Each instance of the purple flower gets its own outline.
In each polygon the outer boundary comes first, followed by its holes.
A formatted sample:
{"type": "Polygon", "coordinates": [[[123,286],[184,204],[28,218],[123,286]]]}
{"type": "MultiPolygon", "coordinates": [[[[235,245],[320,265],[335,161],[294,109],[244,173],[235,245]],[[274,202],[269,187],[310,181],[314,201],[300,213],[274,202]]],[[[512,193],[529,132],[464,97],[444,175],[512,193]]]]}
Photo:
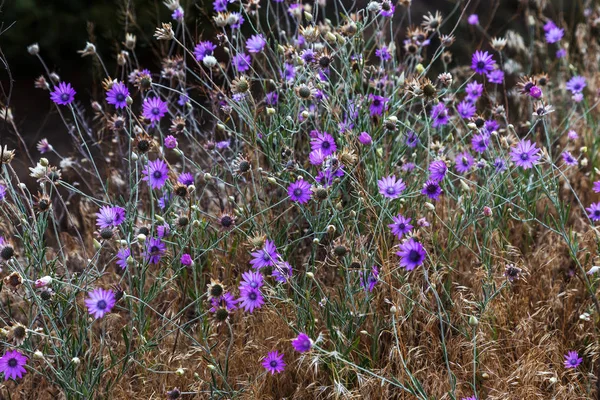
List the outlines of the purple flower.
{"type": "Polygon", "coordinates": [[[42,138],[37,144],[36,147],[41,154],[44,154],[53,150],[53,148],[46,138],[42,138]]]}
{"type": "Polygon", "coordinates": [[[432,180],[428,180],[428,181],[424,183],[421,193],[434,200],[438,200],[440,195],[441,195],[442,191],[438,181],[432,180]]]}
{"type": "Polygon", "coordinates": [[[518,167],[522,167],[523,169],[527,169],[531,168],[536,165],[541,157],[538,153],[540,151],[535,145],[535,144],[528,140],[524,140],[519,142],[516,146],[512,148],[510,153],[511,159],[518,167]]]}
{"type": "Polygon", "coordinates": [[[534,85],[529,90],[529,95],[536,99],[540,98],[541,97],[543,93],[541,89],[538,87],[534,85]]]}
{"type": "Polygon", "coordinates": [[[472,55],[472,65],[471,67],[476,73],[481,74],[494,70],[494,61],[492,56],[487,51],[483,52],[478,50],[472,55]]]}
{"type": "Polygon", "coordinates": [[[147,240],[145,248],[144,255],[147,261],[151,264],[158,264],[161,258],[164,254],[166,250],[166,244],[161,241],[161,239],[152,237],[147,240]]]}
{"type": "Polygon", "coordinates": [[[319,172],[315,178],[315,180],[321,184],[326,187],[330,186],[335,178],[336,177],[340,177],[344,175],[343,165],[334,170],[328,169],[319,172]]]}
{"type": "Polygon", "coordinates": [[[391,233],[395,235],[398,239],[402,239],[403,235],[410,233],[414,226],[410,224],[411,218],[407,218],[399,214],[392,218],[393,223],[387,226],[391,229],[391,233]]]}
{"type": "Polygon", "coordinates": [[[463,398],[460,400],[478,400],[476,396],[470,396],[472,397],[463,398]]]}
{"type": "Polygon", "coordinates": [[[551,44],[559,41],[563,38],[564,34],[564,29],[561,29],[557,27],[553,27],[545,33],[545,38],[547,42],[551,44]]]}
{"type": "Polygon", "coordinates": [[[375,55],[381,59],[383,61],[387,61],[391,59],[391,55],[388,48],[385,46],[381,46],[383,47],[379,48],[375,51],[375,55]]]}
{"type": "Polygon", "coordinates": [[[384,0],[381,4],[381,15],[387,17],[392,17],[394,13],[395,9],[395,7],[390,0],[384,0]]]}
{"type": "Polygon", "coordinates": [[[59,105],[67,105],[73,102],[76,91],[72,87],[70,83],[60,82],[57,87],[56,85],[53,91],[50,96],[53,102],[59,105]]]}
{"type": "Polygon", "coordinates": [[[108,228],[112,228],[117,226],[124,222],[125,218],[125,210],[122,208],[117,206],[113,207],[109,206],[102,206],[96,215],[97,217],[97,224],[101,229],[108,228]]]}
{"type": "Polygon", "coordinates": [[[548,32],[554,28],[556,28],[556,24],[551,20],[548,20],[548,21],[544,26],[543,28],[545,32],[548,32]]]}
{"type": "Polygon", "coordinates": [[[426,253],[424,247],[418,242],[412,238],[404,242],[400,247],[400,251],[395,254],[401,257],[400,266],[406,268],[407,272],[408,271],[412,270],[423,263],[425,259],[426,253]]]}
{"type": "Polygon", "coordinates": [[[309,153],[309,161],[312,165],[316,165],[317,166],[322,165],[326,157],[321,149],[317,149],[312,151],[309,153]]]}
{"type": "Polygon", "coordinates": [[[393,199],[398,198],[402,192],[406,189],[406,185],[401,178],[397,179],[394,175],[390,175],[392,176],[385,177],[378,181],[379,192],[386,198],[393,199]]]}
{"type": "Polygon", "coordinates": [[[474,81],[466,85],[467,100],[474,102],[483,94],[483,88],[484,90],[483,84],[474,81]]]}
{"type": "Polygon", "coordinates": [[[278,261],[274,266],[272,272],[272,276],[277,282],[284,283],[288,281],[292,276],[293,270],[291,265],[286,261],[278,261]]]}
{"type": "Polygon", "coordinates": [[[257,53],[261,52],[264,48],[266,44],[266,40],[265,40],[263,35],[261,34],[257,34],[259,35],[254,35],[247,39],[246,42],[246,48],[248,52],[253,53],[257,53]]]}
{"type": "Polygon", "coordinates": [[[168,110],[167,103],[163,101],[156,97],[149,97],[144,100],[143,105],[143,117],[151,121],[152,125],[159,121],[165,115],[168,110]]]}
{"type": "Polygon", "coordinates": [[[372,292],[375,286],[378,281],[379,272],[378,268],[374,265],[373,265],[370,273],[365,277],[365,273],[363,271],[361,274],[361,285],[365,290],[366,291],[372,292]]]}
{"type": "Polygon", "coordinates": [[[193,264],[193,260],[190,254],[185,253],[181,256],[180,260],[181,264],[185,266],[190,266],[193,264]]]}
{"type": "Polygon", "coordinates": [[[567,53],[566,49],[562,48],[558,50],[557,50],[555,54],[556,58],[562,58],[566,56],[567,54],[567,53]]]}
{"type": "Polygon", "coordinates": [[[277,105],[278,101],[278,96],[277,92],[273,91],[271,92],[266,93],[265,98],[264,100],[266,104],[270,106],[274,106],[277,105]]]}
{"type": "Polygon", "coordinates": [[[5,186],[1,184],[0,185],[0,201],[4,200],[6,196],[7,191],[5,186]]]}
{"type": "Polygon", "coordinates": [[[596,193],[600,193],[600,181],[596,181],[593,183],[593,187],[592,190],[596,193]]]}
{"type": "Polygon", "coordinates": [[[333,137],[325,131],[321,133],[317,133],[316,137],[312,138],[310,143],[312,151],[319,149],[321,150],[324,156],[328,156],[334,153],[337,149],[337,147],[333,137]]]}
{"type": "Polygon", "coordinates": [[[572,99],[577,103],[581,102],[583,99],[583,93],[580,92],[578,93],[573,94],[572,99]]]}
{"type": "Polygon", "coordinates": [[[588,211],[588,217],[593,221],[600,221],[600,202],[596,202],[591,204],[590,207],[586,208],[586,211],[588,211]]]}
{"type": "Polygon", "coordinates": [[[192,174],[188,172],[187,172],[179,175],[178,182],[184,185],[189,186],[193,184],[194,184],[194,178],[192,174]]]}
{"type": "Polygon", "coordinates": [[[301,55],[300,55],[303,61],[308,64],[315,62],[316,58],[316,55],[314,50],[310,49],[306,49],[301,52],[301,55]]]}
{"type": "Polygon", "coordinates": [[[416,147],[419,142],[419,139],[417,134],[413,131],[407,131],[406,137],[405,141],[407,146],[410,148],[412,148],[416,147]]]}
{"type": "Polygon", "coordinates": [[[127,266],[127,260],[131,254],[130,249],[126,248],[122,248],[117,252],[116,256],[117,260],[116,264],[122,268],[120,269],[125,269],[127,266]]]}
{"type": "Polygon", "coordinates": [[[236,55],[233,58],[232,62],[235,69],[239,72],[244,72],[250,69],[251,63],[251,57],[248,55],[244,53],[240,53],[236,55]]]}
{"type": "Polygon", "coordinates": [[[168,135],[164,140],[164,146],[169,149],[173,149],[177,147],[178,143],[176,138],[174,136],[170,135],[168,135]]]}
{"type": "Polygon", "coordinates": [[[402,165],[401,170],[405,172],[410,172],[414,170],[416,166],[415,164],[411,162],[407,162],[402,165]]]}
{"type": "Polygon", "coordinates": [[[251,314],[255,309],[261,308],[264,303],[264,300],[260,290],[253,288],[249,287],[245,287],[240,290],[240,307],[251,314]]]}
{"type": "Polygon", "coordinates": [[[574,76],[567,82],[566,87],[567,89],[573,93],[573,94],[582,92],[585,87],[586,87],[586,78],[581,76],[574,76]]]}
{"type": "Polygon", "coordinates": [[[565,150],[562,154],[562,156],[564,163],[570,166],[574,166],[579,164],[578,163],[577,159],[574,158],[570,152],[565,150]]]}
{"type": "Polygon", "coordinates": [[[250,262],[253,268],[258,269],[256,270],[266,267],[274,266],[277,261],[279,254],[272,240],[266,240],[264,245],[262,249],[252,252],[251,255],[253,258],[250,262]]]}
{"type": "Polygon", "coordinates": [[[273,375],[284,371],[286,365],[283,359],[284,354],[279,354],[278,351],[274,351],[268,353],[267,357],[263,360],[262,365],[265,369],[273,375]]]}
{"type": "Polygon", "coordinates": [[[288,63],[284,63],[284,68],[281,72],[282,78],[289,82],[294,80],[296,73],[296,67],[292,64],[288,63]]]}
{"type": "Polygon", "coordinates": [[[149,182],[150,186],[154,189],[159,189],[163,187],[168,178],[168,174],[169,170],[168,165],[162,159],[158,159],[154,161],[149,161],[145,169],[142,170],[142,172],[145,176],[141,179],[149,182]]]}
{"type": "Polygon", "coordinates": [[[297,337],[292,341],[292,345],[294,349],[298,352],[302,352],[301,353],[310,351],[312,347],[312,341],[309,336],[304,333],[299,333],[297,337]]]}
{"type": "Polygon", "coordinates": [[[390,99],[382,96],[370,94],[369,97],[371,103],[369,107],[371,117],[372,116],[376,115],[380,116],[386,109],[387,111],[387,103],[390,99]]]}
{"type": "Polygon", "coordinates": [[[433,181],[439,182],[443,180],[447,172],[447,167],[446,163],[442,160],[436,160],[430,164],[429,169],[430,175],[430,179],[435,180],[433,181]]]}
{"type": "Polygon", "coordinates": [[[106,290],[99,288],[88,293],[88,297],[85,301],[89,314],[93,316],[97,319],[102,318],[106,314],[110,312],[114,306],[116,302],[116,298],[114,292],[111,290],[106,290]]]}
{"type": "Polygon", "coordinates": [[[359,142],[364,145],[368,145],[372,144],[372,139],[370,135],[366,132],[361,132],[358,137],[359,142]]]}
{"type": "Polygon", "coordinates": [[[120,82],[115,82],[107,93],[106,98],[107,103],[113,105],[118,109],[121,109],[127,106],[127,98],[130,94],[128,88],[124,83],[120,82]]]}
{"type": "Polygon", "coordinates": [[[449,122],[448,112],[444,103],[440,102],[432,108],[431,113],[431,117],[433,120],[432,127],[436,128],[436,127],[445,125],[449,122]]]}
{"type": "Polygon", "coordinates": [[[473,165],[474,164],[474,160],[470,153],[466,151],[465,150],[464,152],[457,154],[455,158],[455,167],[457,171],[458,172],[462,174],[463,174],[469,171],[473,165]]]}
{"type": "Polygon", "coordinates": [[[220,296],[211,298],[211,307],[210,311],[214,313],[220,308],[222,307],[229,311],[235,310],[237,308],[236,304],[237,304],[239,300],[235,299],[231,293],[225,292],[220,296]]]}
{"type": "Polygon", "coordinates": [[[499,124],[496,120],[490,119],[491,120],[486,120],[484,124],[484,127],[487,132],[491,132],[495,131],[499,129],[499,124]]]}
{"type": "Polygon", "coordinates": [[[478,25],[479,23],[479,19],[477,14],[470,14],[467,20],[470,25],[478,25]]]}
{"type": "Polygon", "coordinates": [[[311,189],[311,185],[307,182],[302,179],[300,179],[293,183],[288,186],[288,194],[291,200],[303,204],[308,203],[311,197],[312,192],[311,189]]]}
{"type": "Polygon", "coordinates": [[[506,162],[501,158],[497,158],[494,162],[493,166],[494,166],[496,174],[502,172],[506,170],[506,162]]]}
{"type": "Polygon", "coordinates": [[[180,22],[183,21],[184,17],[184,11],[182,7],[177,7],[173,12],[171,16],[172,16],[172,19],[180,22]]]}
{"type": "Polygon", "coordinates": [[[486,134],[479,134],[473,136],[471,141],[472,147],[473,150],[479,153],[483,153],[488,148],[489,144],[489,136],[486,134]]]}
{"type": "Polygon", "coordinates": [[[168,237],[171,231],[170,226],[166,223],[162,224],[164,225],[160,225],[156,228],[157,230],[157,236],[162,239],[163,238],[168,237]]]}
{"type": "Polygon", "coordinates": [[[161,210],[163,210],[169,206],[169,204],[173,197],[172,193],[166,192],[164,192],[162,196],[157,200],[157,202],[161,210]]]}
{"type": "Polygon", "coordinates": [[[239,287],[240,291],[245,288],[258,289],[263,286],[263,277],[261,273],[257,271],[250,270],[242,274],[242,280],[239,287]]]}
{"type": "Polygon", "coordinates": [[[468,119],[472,117],[476,112],[476,108],[473,102],[467,100],[463,100],[462,102],[457,105],[457,111],[460,116],[464,119],[468,119]]]}
{"type": "Polygon", "coordinates": [[[577,352],[578,351],[570,351],[564,356],[565,358],[564,364],[565,368],[575,368],[579,366],[582,362],[584,358],[580,358],[577,352]]]}
{"type": "Polygon", "coordinates": [[[194,53],[196,60],[201,61],[207,56],[209,55],[213,55],[214,50],[216,49],[216,45],[209,41],[201,41],[195,46],[194,53]]]}
{"type": "Polygon", "coordinates": [[[7,350],[4,354],[0,359],[0,372],[4,373],[4,380],[6,381],[10,379],[21,379],[27,372],[24,367],[27,362],[27,357],[22,354],[16,350],[7,350]]]}
{"type": "Polygon", "coordinates": [[[492,71],[487,73],[486,75],[490,83],[498,84],[502,84],[504,79],[504,73],[501,69],[496,69],[492,71]]]}
{"type": "Polygon", "coordinates": [[[219,13],[220,12],[225,12],[227,9],[227,5],[228,1],[226,0],[214,0],[213,4],[213,8],[215,12],[219,13]]]}

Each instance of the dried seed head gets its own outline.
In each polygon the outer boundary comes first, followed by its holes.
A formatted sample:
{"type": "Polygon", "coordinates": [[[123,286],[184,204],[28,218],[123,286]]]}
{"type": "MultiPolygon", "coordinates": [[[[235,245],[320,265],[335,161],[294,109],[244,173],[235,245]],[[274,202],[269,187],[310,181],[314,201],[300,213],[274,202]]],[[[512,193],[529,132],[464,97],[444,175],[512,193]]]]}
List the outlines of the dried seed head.
{"type": "Polygon", "coordinates": [[[99,234],[102,239],[107,240],[112,239],[114,235],[114,233],[113,229],[109,228],[103,228],[100,232],[99,234]]]}
{"type": "Polygon", "coordinates": [[[25,326],[19,323],[17,323],[11,327],[9,335],[10,338],[16,346],[18,346],[22,344],[25,340],[27,336],[27,330],[25,326]]]}
{"type": "Polygon", "coordinates": [[[10,163],[13,159],[15,154],[15,150],[8,150],[7,146],[3,146],[5,147],[3,148],[0,147],[0,164],[10,164],[10,163]]]}
{"type": "Polygon", "coordinates": [[[0,258],[1,258],[6,261],[10,260],[14,255],[14,251],[13,247],[9,245],[5,245],[0,251],[0,258]]]}
{"type": "Polygon", "coordinates": [[[170,22],[168,23],[163,23],[161,28],[157,28],[154,36],[159,40],[172,40],[174,37],[174,32],[172,28],[172,24],[170,22]]]}
{"type": "Polygon", "coordinates": [[[17,272],[12,272],[10,275],[4,278],[4,283],[12,290],[16,290],[21,286],[23,281],[21,275],[17,272]]]}
{"type": "Polygon", "coordinates": [[[127,49],[132,50],[135,48],[136,44],[136,37],[135,35],[130,33],[126,33],[125,38],[125,42],[124,44],[127,49]]]}

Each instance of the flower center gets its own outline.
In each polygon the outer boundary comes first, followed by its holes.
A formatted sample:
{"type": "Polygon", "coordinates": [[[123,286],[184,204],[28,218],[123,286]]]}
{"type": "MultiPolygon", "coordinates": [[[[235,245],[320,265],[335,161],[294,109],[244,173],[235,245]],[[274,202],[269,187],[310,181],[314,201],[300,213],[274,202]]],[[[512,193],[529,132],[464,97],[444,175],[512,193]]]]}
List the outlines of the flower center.
{"type": "Polygon", "coordinates": [[[156,116],[158,116],[160,113],[160,111],[158,107],[154,107],[153,109],[152,107],[151,113],[156,116]]]}
{"type": "Polygon", "coordinates": [[[427,192],[431,194],[436,193],[437,189],[437,186],[432,184],[427,186],[427,192]]]}
{"type": "Polygon", "coordinates": [[[520,157],[522,159],[520,160],[527,161],[529,159],[529,155],[526,153],[522,153],[520,157]]]}
{"type": "Polygon", "coordinates": [[[300,197],[303,193],[303,191],[299,188],[298,188],[294,190],[293,193],[296,197],[300,197]]]}
{"type": "Polygon", "coordinates": [[[17,366],[18,364],[17,360],[15,359],[17,358],[12,358],[7,362],[9,363],[7,363],[9,367],[13,368],[17,366]]]}
{"type": "Polygon", "coordinates": [[[153,173],[153,177],[156,179],[160,179],[162,176],[162,172],[158,171],[156,171],[153,173]]]}
{"type": "Polygon", "coordinates": [[[381,105],[381,101],[378,99],[376,97],[373,101],[373,103],[372,103],[374,107],[379,107],[381,105]]]}
{"type": "Polygon", "coordinates": [[[116,96],[116,100],[120,102],[121,102],[125,100],[125,98],[124,94],[120,93],[119,92],[116,96]]]}
{"type": "Polygon", "coordinates": [[[257,299],[257,294],[253,292],[251,293],[250,293],[248,297],[249,297],[249,299],[253,301],[257,299]]]}
{"type": "Polygon", "coordinates": [[[61,96],[61,100],[63,101],[67,101],[69,99],[69,95],[67,93],[63,93],[61,96]]]}
{"type": "Polygon", "coordinates": [[[266,261],[270,261],[271,257],[270,257],[269,253],[265,252],[263,254],[263,260],[266,261]]]}
{"type": "Polygon", "coordinates": [[[388,187],[386,190],[387,194],[391,194],[390,195],[395,193],[395,189],[392,187],[388,187]]]}
{"type": "Polygon", "coordinates": [[[321,147],[324,149],[329,149],[330,147],[330,143],[326,141],[323,141],[321,147]]]}
{"type": "Polygon", "coordinates": [[[478,61],[477,64],[477,69],[480,69],[481,70],[485,68],[485,66],[486,66],[484,61],[478,61]]]}
{"type": "Polygon", "coordinates": [[[102,310],[106,309],[107,305],[106,301],[105,300],[101,300],[97,302],[97,308],[101,310],[102,310]]]}
{"type": "Polygon", "coordinates": [[[415,250],[411,250],[408,257],[411,262],[416,262],[420,261],[421,256],[420,256],[419,252],[415,250]]]}
{"type": "Polygon", "coordinates": [[[276,368],[278,364],[277,361],[273,360],[268,364],[273,368],[276,368]]]}
{"type": "Polygon", "coordinates": [[[158,253],[159,251],[159,250],[158,246],[154,246],[156,245],[152,246],[151,245],[150,252],[150,253],[155,254],[153,253],[158,253]]]}
{"type": "Polygon", "coordinates": [[[398,224],[399,231],[400,230],[404,230],[405,228],[405,224],[403,223],[402,223],[398,224]]]}

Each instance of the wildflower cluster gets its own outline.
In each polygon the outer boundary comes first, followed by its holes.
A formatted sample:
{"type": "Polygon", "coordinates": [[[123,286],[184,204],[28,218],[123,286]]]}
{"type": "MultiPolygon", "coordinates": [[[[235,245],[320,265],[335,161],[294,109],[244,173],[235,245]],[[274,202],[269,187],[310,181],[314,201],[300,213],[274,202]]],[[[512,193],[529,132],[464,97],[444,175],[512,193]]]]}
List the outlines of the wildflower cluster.
{"type": "MultiPolygon", "coordinates": [[[[548,396],[551,389],[570,398],[592,396],[591,369],[600,344],[587,336],[597,332],[600,307],[596,294],[600,282],[591,264],[598,259],[600,210],[596,129],[598,125],[597,68],[586,68],[585,51],[600,53],[600,47],[585,44],[598,32],[600,8],[586,7],[576,30],[550,19],[552,11],[539,5],[523,5],[530,36],[508,29],[489,39],[477,14],[460,1],[449,15],[429,12],[415,21],[410,1],[373,0],[359,9],[335,2],[336,12],[324,1],[290,4],[276,0],[214,1],[210,13],[216,36],[195,26],[192,4],[171,0],[164,2],[171,19],[153,30],[160,63],[143,66],[136,55],[137,36],[127,31],[113,71],[106,67],[99,48],[89,42],[80,53],[103,67],[102,95],[89,103],[94,116],[86,112],[84,93],[91,92],[48,70],[34,83],[65,123],[72,147],[63,151],[62,140],[41,139],[35,147],[40,154],[26,177],[14,168],[14,150],[3,149],[0,182],[0,259],[8,301],[3,306],[1,371],[8,380],[41,374],[67,397],[105,395],[108,386],[124,388],[123,380],[143,375],[146,382],[174,371],[178,386],[165,394],[173,399],[185,393],[227,398],[251,394],[257,398],[303,397],[442,398],[480,399],[499,394],[524,398],[548,396]],[[541,385],[541,377],[560,375],[564,378],[541,385]],[[514,362],[537,359],[528,366],[514,362]]],[[[150,387],[135,389],[148,398],[158,389],[150,387]]],[[[43,47],[34,53],[43,64],[43,47]]]]}

